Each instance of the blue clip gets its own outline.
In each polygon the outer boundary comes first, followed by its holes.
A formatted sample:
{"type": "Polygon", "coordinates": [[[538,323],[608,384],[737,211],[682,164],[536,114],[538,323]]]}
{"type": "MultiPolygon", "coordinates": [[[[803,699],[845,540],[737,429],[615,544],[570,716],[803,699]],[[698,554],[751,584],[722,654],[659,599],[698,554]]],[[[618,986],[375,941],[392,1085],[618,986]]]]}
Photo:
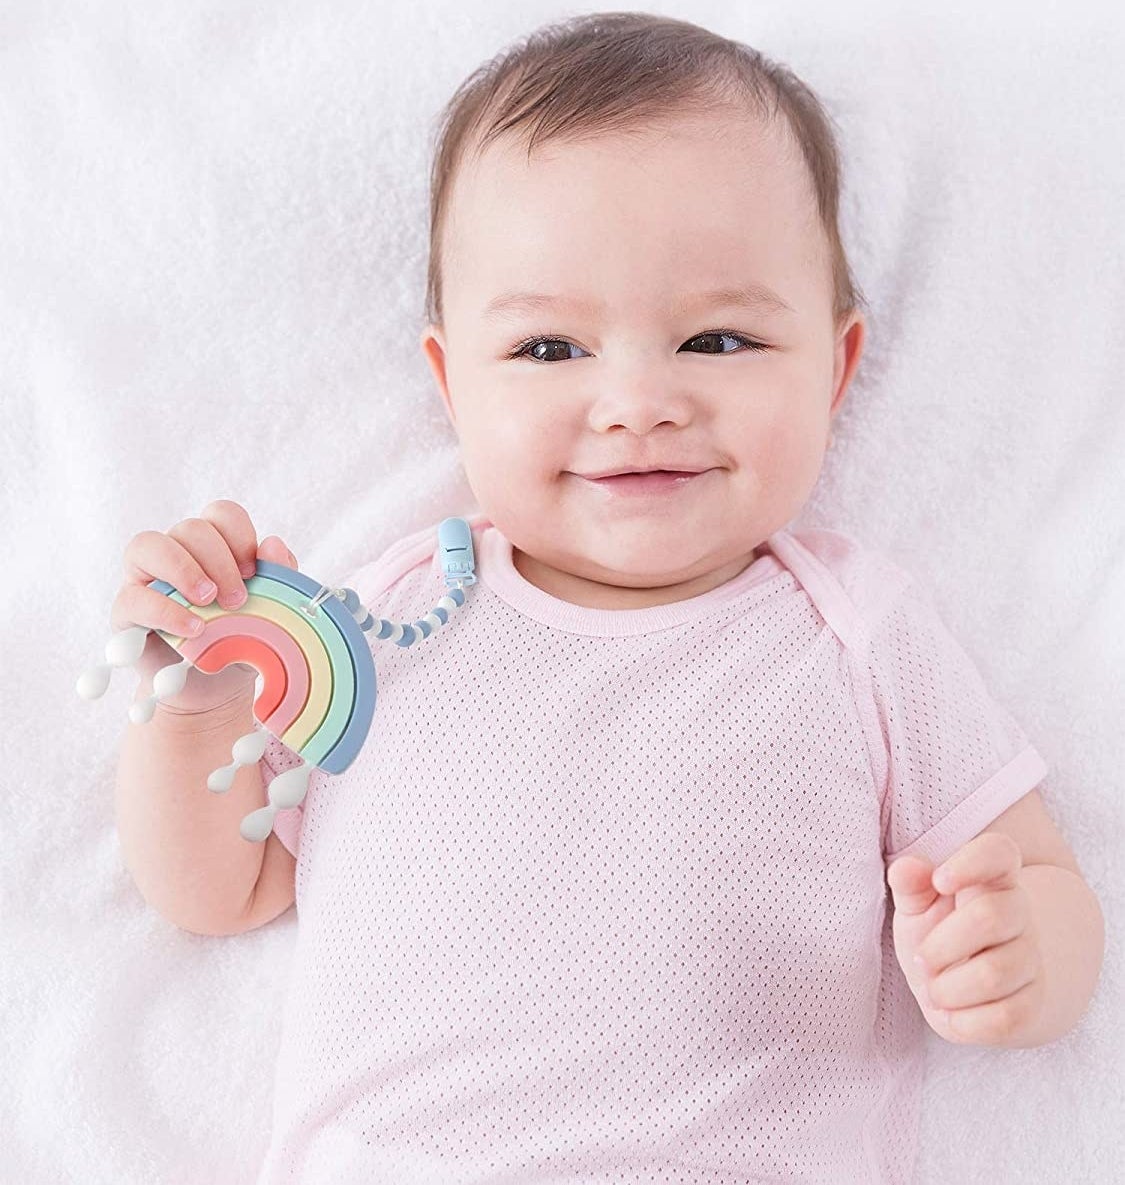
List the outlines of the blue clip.
{"type": "Polygon", "coordinates": [[[464,518],[450,517],[441,522],[438,529],[439,546],[441,551],[441,560],[447,586],[462,585],[471,585],[477,581],[471,531],[468,523],[464,518]]]}

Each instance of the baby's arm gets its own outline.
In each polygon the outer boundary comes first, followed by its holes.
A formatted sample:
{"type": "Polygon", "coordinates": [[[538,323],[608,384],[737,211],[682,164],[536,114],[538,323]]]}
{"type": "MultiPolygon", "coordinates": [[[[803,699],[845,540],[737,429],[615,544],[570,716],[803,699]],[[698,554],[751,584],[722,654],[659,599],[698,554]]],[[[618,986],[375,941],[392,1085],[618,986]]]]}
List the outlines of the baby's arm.
{"type": "MultiPolygon", "coordinates": [[[[263,924],[292,904],[278,888],[287,876],[292,884],[293,858],[272,834],[264,845],[243,839],[238,828],[244,816],[267,804],[264,780],[259,764],[238,767],[230,790],[217,794],[206,788],[209,773],[230,763],[234,741],[253,730],[253,687],[225,703],[195,712],[158,703],[148,724],[128,724],[119,759],[115,796],[117,825],[125,863],[145,900],[171,923],[201,935],[230,935],[263,924]],[[258,881],[264,874],[266,887],[258,895],[258,881]]],[[[138,664],[142,676],[137,698],[151,696],[151,671],[138,664]]]]}

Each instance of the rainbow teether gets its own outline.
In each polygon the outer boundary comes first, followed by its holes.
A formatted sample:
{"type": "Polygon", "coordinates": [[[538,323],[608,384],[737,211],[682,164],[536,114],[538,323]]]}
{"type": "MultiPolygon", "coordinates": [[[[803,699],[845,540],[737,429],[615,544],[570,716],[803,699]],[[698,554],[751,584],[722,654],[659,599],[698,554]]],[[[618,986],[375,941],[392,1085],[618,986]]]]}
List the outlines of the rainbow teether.
{"type": "MultiPolygon", "coordinates": [[[[326,588],[294,569],[258,560],[255,575],[246,580],[247,600],[235,610],[193,605],[165,580],[150,581],[149,586],[179,602],[205,622],[203,632],[190,638],[154,631],[184,658],[155,672],[152,696],[130,706],[130,719],[139,724],[151,720],[156,703],[182,689],[190,666],[214,674],[232,663],[243,662],[257,669],[263,683],[254,703],[254,716],[262,727],[237,739],[232,749],[233,763],[211,772],[207,785],[215,793],[229,790],[238,767],[259,761],[270,733],[303,758],[302,764],[276,776],[269,785],[267,805],[245,816],[239,830],[245,839],[258,843],[268,838],[277,810],[293,808],[304,801],[312,766],[339,775],[353,762],[368,737],[376,700],[375,666],[365,633],[377,624],[353,590],[326,588]]],[[[465,519],[447,518],[439,525],[438,536],[446,582],[451,589],[427,616],[410,624],[379,620],[375,638],[407,646],[429,635],[447,621],[450,610],[464,603],[463,585],[475,583],[471,530],[465,519]]],[[[111,667],[134,664],[144,650],[149,630],[135,625],[114,635],[105,647],[106,663],[86,671],[77,682],[78,693],[88,699],[100,698],[108,685],[111,667]]]]}
{"type": "Polygon", "coordinates": [[[247,600],[235,610],[192,605],[173,587],[158,579],[149,585],[187,607],[206,623],[202,634],[187,639],[156,630],[157,634],[201,671],[214,674],[236,661],[248,664],[261,674],[265,684],[254,705],[254,714],[265,728],[310,764],[335,775],[352,764],[366,738],[373,716],[376,694],[375,668],[368,643],[352,612],[359,604],[354,592],[347,608],[330,592],[321,602],[322,587],[295,569],[258,560],[255,575],[246,581],[247,600]]]}

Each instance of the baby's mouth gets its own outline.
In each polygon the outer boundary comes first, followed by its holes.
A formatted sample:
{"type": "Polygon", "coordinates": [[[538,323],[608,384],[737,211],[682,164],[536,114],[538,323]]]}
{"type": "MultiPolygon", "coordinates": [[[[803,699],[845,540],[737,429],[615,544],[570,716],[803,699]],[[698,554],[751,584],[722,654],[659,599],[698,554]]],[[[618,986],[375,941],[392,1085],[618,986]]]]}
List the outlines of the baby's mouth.
{"type": "Polygon", "coordinates": [[[705,470],[698,473],[664,470],[655,470],[646,472],[625,473],[598,478],[582,478],[591,485],[607,491],[612,495],[653,496],[668,496],[695,486],[712,470],[705,470]]]}

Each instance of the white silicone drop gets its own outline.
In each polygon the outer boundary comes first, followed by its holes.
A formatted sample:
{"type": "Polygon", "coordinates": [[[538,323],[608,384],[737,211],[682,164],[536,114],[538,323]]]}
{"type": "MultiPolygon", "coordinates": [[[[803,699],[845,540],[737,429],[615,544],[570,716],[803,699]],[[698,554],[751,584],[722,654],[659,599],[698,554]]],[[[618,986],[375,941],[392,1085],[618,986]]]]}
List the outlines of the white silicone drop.
{"type": "Polygon", "coordinates": [[[157,699],[151,696],[141,700],[137,700],[129,707],[128,714],[130,721],[137,724],[147,723],[153,718],[157,699]]]}
{"type": "Polygon", "coordinates": [[[152,687],[156,699],[160,700],[182,690],[186,682],[192,664],[189,659],[185,658],[179,662],[166,665],[155,672],[152,679],[152,687]]]}
{"type": "Polygon", "coordinates": [[[99,664],[84,671],[79,677],[76,684],[76,690],[79,696],[87,700],[94,700],[100,698],[105,692],[108,687],[111,675],[111,667],[103,664],[99,664]]]}
{"type": "Polygon", "coordinates": [[[104,652],[107,664],[95,664],[80,675],[76,683],[77,694],[88,701],[100,698],[107,690],[113,668],[135,664],[143,652],[149,631],[147,627],[133,626],[113,634],[105,645],[104,652]]]}
{"type": "Polygon", "coordinates": [[[240,825],[240,835],[252,842],[264,842],[272,830],[274,819],[279,810],[295,808],[304,800],[313,766],[303,763],[276,776],[269,784],[267,804],[244,817],[240,825]]]}
{"type": "Polygon", "coordinates": [[[116,633],[110,638],[105,647],[106,661],[112,666],[124,666],[134,664],[144,652],[149,628],[140,626],[133,626],[116,633]]]}
{"type": "Polygon", "coordinates": [[[278,809],[291,809],[301,804],[306,796],[309,778],[313,767],[306,764],[302,764],[277,775],[270,784],[268,790],[269,803],[278,809]]]}
{"type": "Polygon", "coordinates": [[[257,729],[237,739],[232,749],[232,758],[240,765],[248,765],[256,763],[262,756],[268,741],[269,735],[264,729],[257,729]]]}
{"type": "Polygon", "coordinates": [[[206,785],[209,790],[214,793],[224,793],[230,790],[238,765],[227,765],[216,769],[209,774],[206,785]]]}
{"type": "Polygon", "coordinates": [[[243,838],[251,842],[264,842],[272,830],[274,818],[278,809],[268,804],[245,816],[240,824],[240,833],[243,838]]]}
{"type": "Polygon", "coordinates": [[[209,776],[207,782],[208,789],[216,793],[224,793],[230,789],[235,775],[239,767],[255,764],[261,758],[268,740],[268,733],[263,729],[255,728],[255,730],[238,738],[232,747],[232,764],[214,770],[209,776]]]}

